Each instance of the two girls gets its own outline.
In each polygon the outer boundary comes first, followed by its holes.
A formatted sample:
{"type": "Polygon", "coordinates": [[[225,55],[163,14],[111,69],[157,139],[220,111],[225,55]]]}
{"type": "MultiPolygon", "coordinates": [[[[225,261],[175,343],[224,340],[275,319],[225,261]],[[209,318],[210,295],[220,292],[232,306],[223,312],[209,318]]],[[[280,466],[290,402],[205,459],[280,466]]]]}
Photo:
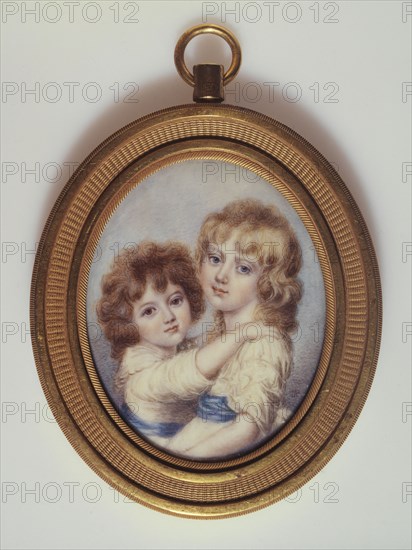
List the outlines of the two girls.
{"type": "Polygon", "coordinates": [[[250,450],[270,435],[281,423],[283,394],[292,363],[291,332],[295,330],[297,304],[301,296],[301,284],[297,278],[301,265],[301,253],[299,243],[287,220],[273,207],[251,199],[230,202],[222,211],[208,215],[201,227],[196,248],[196,257],[200,288],[188,250],[177,243],[164,244],[163,254],[179,249],[180,256],[170,260],[179,276],[153,251],[161,245],[145,243],[139,247],[131,270],[126,267],[131,262],[127,252],[120,256],[103,283],[103,294],[98,307],[99,319],[112,346],[112,353],[120,362],[118,380],[123,387],[125,402],[124,417],[141,433],[176,454],[195,459],[225,458],[250,450]],[[178,352],[178,346],[184,342],[191,323],[199,319],[203,311],[202,291],[215,311],[214,329],[208,333],[208,343],[199,349],[178,352]],[[160,324],[153,324],[147,332],[147,319],[156,312],[167,311],[169,307],[170,332],[160,324]],[[106,328],[113,322],[118,324],[122,319],[128,326],[125,335],[106,328]],[[119,278],[125,283],[122,290],[113,291],[119,278]],[[142,247],[152,249],[151,254],[141,255],[142,247]],[[182,306],[186,313],[181,318],[177,312],[182,306]],[[109,298],[114,291],[116,300],[109,298]]]}

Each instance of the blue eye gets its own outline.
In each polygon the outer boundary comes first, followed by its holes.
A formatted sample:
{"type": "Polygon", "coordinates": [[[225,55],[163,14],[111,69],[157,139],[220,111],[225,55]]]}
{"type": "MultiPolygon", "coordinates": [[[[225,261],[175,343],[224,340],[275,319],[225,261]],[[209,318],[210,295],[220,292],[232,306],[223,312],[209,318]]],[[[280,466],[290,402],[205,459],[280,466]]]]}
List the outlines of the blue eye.
{"type": "Polygon", "coordinates": [[[250,274],[252,270],[251,269],[249,266],[243,265],[238,266],[238,272],[240,272],[242,274],[250,274]]]}
{"type": "Polygon", "coordinates": [[[219,256],[215,255],[209,255],[209,259],[210,263],[215,264],[219,264],[221,262],[221,258],[219,256]]]}

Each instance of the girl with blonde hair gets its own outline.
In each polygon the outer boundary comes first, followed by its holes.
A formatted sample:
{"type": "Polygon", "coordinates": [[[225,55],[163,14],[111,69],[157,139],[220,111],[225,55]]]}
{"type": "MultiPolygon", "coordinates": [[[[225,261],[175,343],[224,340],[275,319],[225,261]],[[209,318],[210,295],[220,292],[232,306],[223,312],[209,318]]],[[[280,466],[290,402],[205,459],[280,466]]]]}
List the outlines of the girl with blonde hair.
{"type": "Polygon", "coordinates": [[[272,434],[285,421],[284,389],[292,367],[292,347],[291,334],[297,327],[296,317],[297,305],[302,295],[302,286],[297,277],[301,266],[301,249],[295,234],[285,217],[274,207],[253,199],[245,199],[229,203],[219,212],[209,214],[203,222],[197,242],[196,257],[200,274],[200,281],[206,298],[215,310],[215,320],[208,331],[208,342],[221,341],[241,328],[249,330],[251,322],[256,322],[257,333],[263,326],[271,328],[255,339],[245,338],[233,356],[228,359],[211,386],[200,396],[197,414],[169,443],[168,448],[177,454],[197,459],[210,458],[224,458],[248,451],[272,434]]]}

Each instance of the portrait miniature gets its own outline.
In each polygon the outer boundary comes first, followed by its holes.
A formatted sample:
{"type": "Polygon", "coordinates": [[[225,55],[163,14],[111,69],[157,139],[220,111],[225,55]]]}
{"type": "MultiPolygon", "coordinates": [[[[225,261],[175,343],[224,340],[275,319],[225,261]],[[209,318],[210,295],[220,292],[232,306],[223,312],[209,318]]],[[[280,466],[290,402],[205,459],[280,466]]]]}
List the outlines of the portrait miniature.
{"type": "Polygon", "coordinates": [[[210,178],[210,169],[206,169],[207,183],[200,191],[214,198],[194,223],[191,210],[167,217],[164,205],[156,204],[153,191],[166,183],[174,189],[173,173],[181,172],[173,202],[179,208],[178,198],[184,195],[184,182],[196,176],[205,180],[205,166],[200,160],[159,172],[152,182],[144,182],[132,192],[145,195],[145,204],[152,199],[153,220],[163,219],[163,226],[141,220],[134,201],[128,196],[113,217],[101,239],[100,253],[114,251],[111,261],[95,262],[90,281],[100,279],[90,292],[89,309],[97,337],[90,338],[98,371],[112,401],[123,420],[139,435],[165,452],[194,460],[220,460],[243,455],[257,447],[280,430],[293,415],[310,384],[320,352],[319,326],[324,322],[323,292],[321,274],[302,223],[294,228],[299,218],[281,195],[255,176],[253,196],[250,189],[251,173],[225,175],[225,189],[219,189],[219,177],[210,178]],[[316,314],[317,331],[301,326],[302,319],[307,325],[310,306],[304,299],[307,287],[309,299],[316,295],[316,306],[311,310],[316,314]],[[133,241],[125,240],[132,230],[128,224],[121,227],[124,220],[138,220],[133,241]],[[243,181],[236,189],[239,198],[227,200],[239,179],[243,181]],[[110,242],[110,236],[124,233],[122,241],[110,242]],[[302,365],[303,352],[301,339],[306,347],[306,364],[302,365]]]}

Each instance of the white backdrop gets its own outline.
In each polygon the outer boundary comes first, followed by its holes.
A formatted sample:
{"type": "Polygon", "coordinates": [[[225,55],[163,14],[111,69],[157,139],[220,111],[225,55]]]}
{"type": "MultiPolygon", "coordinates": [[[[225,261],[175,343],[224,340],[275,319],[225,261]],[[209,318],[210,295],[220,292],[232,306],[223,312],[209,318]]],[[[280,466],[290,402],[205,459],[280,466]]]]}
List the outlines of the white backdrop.
{"type": "MultiPolygon", "coordinates": [[[[410,547],[412,487],[411,448],[412,401],[410,372],[411,314],[409,285],[412,256],[410,225],[412,179],[410,121],[412,98],[410,53],[412,2],[387,1],[291,2],[111,1],[92,2],[2,1],[2,301],[2,546],[6,549],[266,549],[405,549],[410,547]],[[126,501],[96,476],[71,447],[50,414],[38,380],[30,344],[28,307],[34,251],[49,211],[72,170],[103,139],[127,123],[156,109],[191,101],[191,91],[177,75],[173,63],[174,44],[185,29],[202,21],[225,24],[236,34],[242,46],[243,60],[240,75],[227,89],[227,102],[255,109],[290,126],[318,148],[337,169],[362,210],[374,242],[380,266],[384,300],[383,340],[376,376],[362,414],[340,451],[318,475],[290,499],[246,516],[209,523],[166,516],[126,501]]],[[[229,62],[229,52],[217,38],[199,38],[188,47],[187,62],[229,62]],[[208,48],[209,57],[199,52],[208,48]]]]}

